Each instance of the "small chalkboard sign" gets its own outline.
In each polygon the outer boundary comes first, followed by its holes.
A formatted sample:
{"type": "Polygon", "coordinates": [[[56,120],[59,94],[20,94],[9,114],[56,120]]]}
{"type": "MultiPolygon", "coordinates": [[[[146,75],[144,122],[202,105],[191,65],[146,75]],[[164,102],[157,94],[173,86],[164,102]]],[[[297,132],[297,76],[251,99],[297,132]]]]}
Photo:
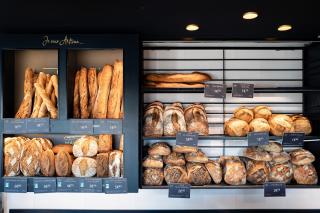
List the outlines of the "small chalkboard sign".
{"type": "Polygon", "coordinates": [[[232,90],[232,97],[236,97],[249,98],[253,98],[254,90],[254,84],[237,83],[233,83],[232,90]]]}
{"type": "Polygon", "coordinates": [[[210,98],[225,98],[226,96],[226,89],[227,91],[226,85],[222,84],[212,84],[209,83],[205,84],[204,92],[204,96],[210,98]]]}
{"type": "Polygon", "coordinates": [[[267,145],[269,142],[269,132],[249,132],[247,136],[248,142],[248,146],[254,146],[267,145]]]}
{"type": "Polygon", "coordinates": [[[178,132],[176,136],[176,145],[183,146],[198,146],[198,137],[199,137],[198,133],[194,132],[178,132]]]}
{"type": "Polygon", "coordinates": [[[57,178],[57,192],[80,192],[80,179],[78,178],[67,178],[63,177],[61,178],[57,178]]]}
{"type": "Polygon", "coordinates": [[[127,178],[105,178],[104,180],[103,178],[103,182],[104,192],[107,194],[114,194],[127,193],[128,191],[128,189],[127,178]]]}
{"type": "Polygon", "coordinates": [[[34,193],[50,193],[55,192],[57,191],[56,178],[34,178],[33,181],[33,185],[34,193]]]}
{"type": "Polygon", "coordinates": [[[286,195],[286,184],[282,182],[267,182],[265,183],[264,184],[264,197],[285,197],[286,195]]]}
{"type": "Polygon", "coordinates": [[[102,179],[100,178],[82,178],[80,182],[80,190],[81,192],[94,193],[101,193],[102,191],[102,179]]]}
{"type": "Polygon", "coordinates": [[[25,133],[27,133],[27,124],[26,119],[17,119],[5,118],[4,121],[4,132],[8,134],[25,133]]]}
{"type": "Polygon", "coordinates": [[[28,184],[27,178],[23,177],[4,177],[4,192],[13,193],[26,193],[27,191],[28,184]]]}
{"type": "Polygon", "coordinates": [[[121,134],[122,132],[122,120],[120,119],[95,119],[94,122],[93,128],[94,134],[121,134]]]}
{"type": "Polygon", "coordinates": [[[73,134],[93,134],[93,120],[91,119],[71,119],[70,124],[70,133],[73,134]]]}
{"type": "Polygon", "coordinates": [[[190,191],[191,187],[190,184],[169,184],[169,193],[168,197],[171,198],[190,198],[190,191]]]}
{"type": "Polygon", "coordinates": [[[49,133],[50,131],[50,119],[48,118],[33,118],[31,119],[26,119],[27,123],[27,132],[30,133],[49,133]]]}
{"type": "Polygon", "coordinates": [[[305,135],[304,133],[300,133],[296,132],[298,133],[284,133],[282,140],[282,145],[291,146],[303,146],[304,144],[304,139],[305,135]]]}

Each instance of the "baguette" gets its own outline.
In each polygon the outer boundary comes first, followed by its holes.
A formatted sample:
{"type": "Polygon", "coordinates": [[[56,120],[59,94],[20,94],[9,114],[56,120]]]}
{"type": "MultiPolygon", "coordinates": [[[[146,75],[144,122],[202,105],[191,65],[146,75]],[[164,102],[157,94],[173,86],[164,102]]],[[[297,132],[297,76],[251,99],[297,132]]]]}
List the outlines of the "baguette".
{"type": "Polygon", "coordinates": [[[85,118],[83,119],[89,118],[88,103],[88,93],[87,76],[87,69],[84,67],[82,67],[80,71],[79,83],[79,87],[80,105],[80,112],[81,118],[85,118]]]}
{"type": "Polygon", "coordinates": [[[57,99],[58,99],[58,79],[57,75],[52,75],[51,78],[53,85],[54,89],[54,93],[57,99]]]}
{"type": "Polygon", "coordinates": [[[51,95],[51,97],[50,97],[53,104],[53,105],[57,107],[57,99],[54,92],[52,92],[51,95]]]}
{"type": "Polygon", "coordinates": [[[76,73],[74,85],[74,89],[73,110],[73,117],[76,118],[80,118],[80,114],[79,101],[79,85],[80,71],[77,71],[76,73]]]}
{"type": "Polygon", "coordinates": [[[35,82],[35,86],[36,90],[43,100],[44,104],[45,103],[48,110],[51,116],[51,118],[56,119],[57,117],[57,113],[58,115],[57,109],[53,104],[51,101],[51,100],[47,94],[45,90],[40,84],[36,83],[35,82]]]}
{"type": "MultiPolygon", "coordinates": [[[[39,113],[40,108],[42,103],[42,99],[40,95],[36,92],[35,95],[34,101],[32,115],[31,113],[31,118],[37,118],[39,113]]],[[[43,87],[45,87],[47,79],[47,77],[45,73],[41,72],[40,72],[38,77],[37,82],[38,83],[43,87]]]]}
{"type": "Polygon", "coordinates": [[[108,111],[107,118],[113,118],[115,119],[120,118],[121,105],[122,101],[123,93],[123,62],[119,60],[116,60],[114,64],[114,68],[112,78],[110,93],[108,101],[108,111]]]}
{"type": "MultiPolygon", "coordinates": [[[[43,103],[41,104],[38,116],[38,118],[46,117],[47,115],[48,110],[47,109],[45,102],[41,102],[43,103]]],[[[45,90],[47,95],[50,96],[48,95],[53,93],[53,87],[52,83],[53,84],[51,80],[51,77],[50,80],[46,86],[46,89],[45,90]]]]}
{"type": "Polygon", "coordinates": [[[90,96],[89,103],[89,111],[92,118],[92,109],[94,105],[96,98],[98,90],[97,74],[96,69],[97,68],[90,68],[88,72],[88,80],[89,96],[90,96]]]}
{"type": "Polygon", "coordinates": [[[156,82],[173,83],[200,83],[211,80],[211,77],[208,75],[204,73],[197,72],[194,72],[190,73],[181,73],[161,74],[154,74],[156,73],[150,74],[146,74],[145,76],[145,80],[148,81],[156,82]]]}
{"type": "Polygon", "coordinates": [[[96,99],[93,110],[93,118],[105,118],[107,117],[108,103],[108,99],[110,90],[110,86],[112,75],[112,66],[108,65],[104,65],[103,69],[100,74],[99,72],[98,79],[98,85],[99,87],[96,99]]]}
{"type": "Polygon", "coordinates": [[[124,118],[124,99],[122,99],[121,104],[120,117],[121,119],[124,118]]]}
{"type": "Polygon", "coordinates": [[[29,118],[31,114],[32,108],[32,100],[34,93],[34,85],[33,87],[34,75],[33,71],[31,68],[27,68],[25,71],[24,88],[24,97],[20,106],[15,116],[15,118],[29,118]]]}
{"type": "Polygon", "coordinates": [[[156,82],[145,82],[144,85],[147,88],[203,88],[206,86],[202,83],[174,83],[156,82]]]}

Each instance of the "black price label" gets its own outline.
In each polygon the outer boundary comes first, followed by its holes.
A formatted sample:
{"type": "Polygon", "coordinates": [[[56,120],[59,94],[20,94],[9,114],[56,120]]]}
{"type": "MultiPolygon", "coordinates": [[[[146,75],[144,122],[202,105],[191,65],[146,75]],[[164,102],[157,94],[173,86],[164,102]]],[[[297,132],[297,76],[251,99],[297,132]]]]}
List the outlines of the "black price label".
{"type": "Polygon", "coordinates": [[[268,183],[264,183],[264,197],[285,197],[286,195],[286,184],[282,182],[266,182],[268,183]]]}
{"type": "Polygon", "coordinates": [[[93,120],[91,119],[72,119],[70,123],[70,133],[73,134],[93,134],[93,120]]]}
{"type": "Polygon", "coordinates": [[[25,119],[11,119],[7,118],[5,119],[4,120],[4,132],[9,134],[22,133],[27,133],[27,124],[25,119]]]}
{"type": "Polygon", "coordinates": [[[56,179],[54,178],[34,178],[33,183],[34,194],[35,193],[50,193],[55,192],[57,191],[56,184],[56,179]]]}
{"type": "Polygon", "coordinates": [[[81,192],[96,193],[101,193],[102,191],[102,179],[98,178],[83,178],[80,182],[80,190],[81,192]]]}
{"type": "Polygon", "coordinates": [[[198,133],[192,132],[178,132],[176,136],[176,145],[183,146],[198,146],[198,133]]]}
{"type": "Polygon", "coordinates": [[[27,186],[28,186],[27,182],[27,178],[21,177],[5,177],[4,180],[4,192],[13,193],[26,193],[27,191],[27,186]]]}
{"type": "Polygon", "coordinates": [[[254,84],[237,83],[233,83],[232,90],[232,97],[236,97],[249,98],[253,98],[254,90],[254,84]]]}
{"type": "Polygon", "coordinates": [[[247,137],[248,141],[248,146],[254,146],[267,145],[269,142],[269,133],[267,132],[250,132],[247,137]]]}
{"type": "Polygon", "coordinates": [[[214,98],[225,98],[226,96],[226,89],[227,91],[226,85],[222,84],[205,84],[204,93],[205,97],[214,98]]]}
{"type": "Polygon", "coordinates": [[[103,182],[104,192],[107,194],[112,194],[127,193],[128,191],[128,189],[127,178],[105,178],[104,180],[103,178],[103,182]]]}
{"type": "Polygon", "coordinates": [[[50,119],[48,118],[34,118],[32,119],[26,119],[27,123],[27,132],[30,133],[49,133],[50,131],[50,119]]]}
{"type": "Polygon", "coordinates": [[[93,127],[94,133],[95,134],[121,134],[122,132],[122,120],[120,119],[96,119],[95,118],[93,127]]]}
{"type": "Polygon", "coordinates": [[[190,188],[191,188],[190,184],[169,184],[169,195],[167,195],[171,198],[190,198],[190,188]]]}
{"type": "Polygon", "coordinates": [[[282,145],[293,146],[303,146],[304,144],[304,140],[305,134],[303,133],[284,133],[282,140],[282,145]]]}
{"type": "Polygon", "coordinates": [[[80,179],[78,178],[57,178],[57,192],[80,192],[80,179]]]}

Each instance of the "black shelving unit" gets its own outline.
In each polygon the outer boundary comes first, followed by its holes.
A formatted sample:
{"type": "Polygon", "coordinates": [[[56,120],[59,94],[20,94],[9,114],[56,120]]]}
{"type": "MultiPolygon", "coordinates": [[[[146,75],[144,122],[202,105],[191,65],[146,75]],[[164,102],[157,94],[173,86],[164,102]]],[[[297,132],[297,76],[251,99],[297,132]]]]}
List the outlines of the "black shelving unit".
{"type": "MultiPolygon", "coordinates": [[[[139,138],[139,102],[137,98],[139,95],[139,36],[135,34],[69,34],[65,35],[59,34],[26,34],[16,35],[10,34],[0,36],[0,83],[0,138],[2,142],[4,137],[14,135],[40,136],[49,137],[53,140],[54,144],[65,143],[61,138],[70,136],[75,134],[74,128],[75,122],[80,125],[85,121],[81,119],[73,120],[70,111],[72,108],[74,76],[71,70],[74,72],[77,67],[70,67],[70,59],[69,57],[72,52],[98,50],[111,50],[118,49],[122,50],[122,58],[124,62],[124,118],[120,120],[107,119],[103,119],[106,124],[102,128],[98,128],[97,124],[100,119],[88,119],[89,127],[83,131],[77,133],[77,135],[96,134],[113,134],[118,136],[124,134],[124,177],[127,178],[128,192],[138,192],[138,181],[139,175],[137,169],[139,165],[139,148],[138,144],[139,138]],[[14,85],[15,77],[12,71],[15,65],[15,51],[22,51],[25,50],[53,50],[57,52],[56,56],[59,84],[58,113],[58,119],[51,119],[48,121],[50,126],[49,131],[31,131],[26,128],[22,131],[7,131],[6,120],[13,122],[21,122],[27,124],[29,119],[14,119],[14,85]],[[119,124],[117,130],[112,132],[113,121],[119,124]]],[[[1,169],[0,174],[1,178],[0,191],[3,191],[3,156],[0,160],[1,169]]],[[[28,177],[28,191],[33,191],[33,179],[38,177],[28,177]]],[[[3,153],[3,141],[0,145],[0,152],[3,153]]]]}

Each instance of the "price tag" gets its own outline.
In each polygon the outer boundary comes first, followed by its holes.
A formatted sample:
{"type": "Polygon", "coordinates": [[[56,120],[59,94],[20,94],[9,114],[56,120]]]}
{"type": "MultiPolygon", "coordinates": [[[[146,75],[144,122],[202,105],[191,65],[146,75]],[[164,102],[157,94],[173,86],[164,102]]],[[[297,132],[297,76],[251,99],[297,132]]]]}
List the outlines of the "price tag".
{"type": "Polygon", "coordinates": [[[248,141],[248,146],[254,146],[267,145],[269,142],[269,133],[267,132],[250,132],[247,137],[248,141]]]}
{"type": "Polygon", "coordinates": [[[205,97],[214,98],[225,98],[226,96],[226,89],[227,91],[226,85],[222,84],[205,84],[204,93],[205,97]]]}
{"type": "Polygon", "coordinates": [[[237,83],[233,83],[232,90],[232,97],[236,97],[249,98],[253,98],[254,90],[254,84],[237,83]]]}
{"type": "Polygon", "coordinates": [[[21,177],[5,177],[4,180],[4,192],[15,193],[27,193],[27,178],[21,177]]]}
{"type": "Polygon", "coordinates": [[[80,182],[80,190],[81,192],[96,193],[101,193],[102,191],[102,179],[98,178],[83,178],[80,182]]]}
{"type": "Polygon", "coordinates": [[[57,192],[80,192],[80,179],[78,178],[57,178],[57,192]]]}
{"type": "Polygon", "coordinates": [[[266,182],[268,183],[264,183],[264,197],[285,197],[286,195],[286,184],[282,182],[266,182]]]}
{"type": "Polygon", "coordinates": [[[49,133],[50,131],[50,122],[49,118],[35,118],[33,119],[26,119],[27,123],[27,132],[30,133],[49,133]]]}
{"type": "Polygon", "coordinates": [[[70,133],[73,134],[93,134],[93,120],[91,119],[71,119],[70,126],[70,133]]]}
{"type": "Polygon", "coordinates": [[[190,198],[190,188],[191,188],[190,184],[169,184],[169,193],[168,197],[173,198],[190,198]]]}
{"type": "Polygon", "coordinates": [[[94,134],[121,134],[122,132],[122,120],[120,119],[95,119],[94,122],[94,134]]]}
{"type": "Polygon", "coordinates": [[[293,146],[303,146],[304,144],[304,140],[305,134],[303,133],[284,133],[282,140],[282,145],[293,146]]]}
{"type": "Polygon", "coordinates": [[[107,178],[103,179],[104,192],[107,194],[112,194],[127,193],[128,191],[127,178],[107,178]]]}
{"type": "Polygon", "coordinates": [[[34,194],[35,193],[50,193],[55,192],[57,191],[56,184],[56,179],[54,178],[34,178],[33,183],[34,194]]]}
{"type": "Polygon", "coordinates": [[[198,133],[192,132],[178,132],[176,136],[176,145],[185,146],[197,146],[198,144],[198,133]]]}
{"type": "Polygon", "coordinates": [[[27,127],[26,120],[24,119],[13,119],[8,118],[4,119],[4,132],[10,134],[23,133],[27,133],[27,127]]]}

